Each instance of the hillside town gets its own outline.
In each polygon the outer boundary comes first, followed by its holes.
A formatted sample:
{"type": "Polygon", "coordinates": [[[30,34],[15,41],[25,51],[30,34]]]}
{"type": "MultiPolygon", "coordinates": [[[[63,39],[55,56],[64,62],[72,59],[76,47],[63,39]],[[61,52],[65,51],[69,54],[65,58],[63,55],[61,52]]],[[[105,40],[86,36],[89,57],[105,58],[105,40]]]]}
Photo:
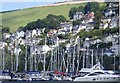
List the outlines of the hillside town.
{"type": "Polygon", "coordinates": [[[100,22],[97,30],[95,26],[97,22],[95,21],[96,15],[97,14],[92,11],[90,11],[85,14],[82,12],[75,12],[72,16],[73,18],[69,21],[61,22],[60,25],[61,28],[57,29],[56,28],[50,29],[46,34],[46,28],[38,28],[30,30],[22,31],[17,31],[13,33],[8,32],[10,33],[4,32],[2,34],[2,39],[0,42],[1,57],[0,62],[1,67],[0,65],[1,70],[10,70],[15,72],[30,71],[50,71],[67,72],[71,72],[78,71],[82,68],[86,68],[85,67],[89,68],[96,64],[96,63],[100,62],[105,68],[110,69],[114,71],[118,71],[120,68],[119,55],[120,50],[119,48],[120,46],[119,41],[120,37],[119,32],[119,15],[115,10],[117,4],[109,3],[108,7],[102,12],[104,16],[103,18],[100,18],[100,22]],[[94,58],[93,62],[90,60],[94,58]]]}

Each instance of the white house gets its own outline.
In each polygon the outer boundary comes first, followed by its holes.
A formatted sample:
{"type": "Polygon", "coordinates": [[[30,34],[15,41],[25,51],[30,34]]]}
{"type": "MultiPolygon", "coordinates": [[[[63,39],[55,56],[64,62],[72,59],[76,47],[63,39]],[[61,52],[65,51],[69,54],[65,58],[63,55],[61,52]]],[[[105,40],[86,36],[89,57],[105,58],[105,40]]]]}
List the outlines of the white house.
{"type": "Polygon", "coordinates": [[[86,25],[85,24],[81,24],[80,26],[79,24],[79,27],[77,31],[77,33],[81,30],[86,29],[86,25]]]}
{"type": "Polygon", "coordinates": [[[104,25],[104,29],[106,29],[108,27],[108,23],[105,23],[104,25]]]}
{"type": "Polygon", "coordinates": [[[104,23],[110,23],[111,19],[112,18],[104,18],[100,20],[104,23]]]}
{"type": "Polygon", "coordinates": [[[72,22],[65,22],[60,24],[63,29],[67,32],[72,32],[72,27],[73,29],[72,24],[72,22]]]}
{"type": "Polygon", "coordinates": [[[119,24],[119,18],[117,17],[113,17],[110,23],[110,28],[120,27],[118,26],[119,24]]]}
{"type": "Polygon", "coordinates": [[[11,35],[8,33],[3,33],[5,39],[10,38],[11,35]]]}
{"type": "Polygon", "coordinates": [[[94,29],[94,26],[91,24],[86,24],[86,26],[85,31],[89,31],[94,29]]]}
{"type": "Polygon", "coordinates": [[[103,39],[105,43],[112,42],[112,35],[109,35],[109,36],[103,39]]]}
{"type": "Polygon", "coordinates": [[[91,18],[86,18],[81,22],[84,24],[86,24],[90,22],[93,22],[93,19],[91,18]]]}
{"type": "Polygon", "coordinates": [[[24,37],[25,33],[26,32],[22,31],[18,34],[20,34],[20,37],[24,37]]]}
{"type": "Polygon", "coordinates": [[[36,30],[34,28],[32,31],[32,37],[35,36],[36,36],[36,30]]]}
{"type": "Polygon", "coordinates": [[[106,17],[113,15],[111,14],[115,15],[115,13],[111,8],[110,10],[106,10],[104,14],[106,17]]]}
{"type": "Polygon", "coordinates": [[[66,31],[64,30],[58,30],[58,34],[62,34],[65,35],[66,33],[66,31]]]}
{"type": "Polygon", "coordinates": [[[74,20],[79,20],[84,17],[84,14],[81,12],[76,12],[73,16],[73,20],[76,21],[74,20]]]}

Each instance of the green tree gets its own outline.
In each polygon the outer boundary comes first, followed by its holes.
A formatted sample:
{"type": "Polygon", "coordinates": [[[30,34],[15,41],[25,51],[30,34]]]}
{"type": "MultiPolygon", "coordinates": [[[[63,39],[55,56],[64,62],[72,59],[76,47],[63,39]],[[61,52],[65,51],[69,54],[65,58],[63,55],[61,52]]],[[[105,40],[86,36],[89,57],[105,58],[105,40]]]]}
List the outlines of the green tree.
{"type": "Polygon", "coordinates": [[[72,7],[69,12],[69,15],[70,19],[73,19],[73,15],[80,10],[78,9],[80,8],[74,7],[72,7]]]}
{"type": "Polygon", "coordinates": [[[2,33],[9,33],[10,29],[9,27],[2,27],[2,33]]]}
{"type": "Polygon", "coordinates": [[[101,11],[97,11],[95,15],[95,19],[94,20],[96,23],[94,27],[96,28],[94,29],[99,29],[99,28],[101,21],[102,17],[103,19],[103,15],[101,11]]]}
{"type": "Polygon", "coordinates": [[[36,21],[31,22],[26,25],[22,30],[26,31],[24,30],[30,30],[38,28],[46,28],[47,32],[48,31],[51,29],[58,29],[60,27],[60,23],[63,22],[67,21],[66,20],[65,17],[61,15],[58,16],[50,14],[45,18],[43,19],[39,19],[36,21]]]}
{"type": "Polygon", "coordinates": [[[65,22],[66,20],[66,18],[64,16],[60,15],[56,17],[58,18],[57,19],[61,22],[65,22]]]}
{"type": "Polygon", "coordinates": [[[17,31],[22,31],[24,27],[22,26],[20,26],[17,31]]]}
{"type": "Polygon", "coordinates": [[[84,7],[83,6],[79,6],[78,9],[79,12],[84,12],[84,7]]]}
{"type": "Polygon", "coordinates": [[[81,24],[80,20],[75,20],[77,21],[73,21],[73,26],[80,25],[81,24]]]}
{"type": "Polygon", "coordinates": [[[100,11],[104,11],[107,7],[107,4],[105,3],[100,7],[100,11]]]}
{"type": "Polygon", "coordinates": [[[96,2],[89,2],[85,5],[84,9],[85,13],[84,11],[85,14],[89,12],[94,12],[95,14],[98,10],[99,12],[100,6],[100,4],[96,2]]]}

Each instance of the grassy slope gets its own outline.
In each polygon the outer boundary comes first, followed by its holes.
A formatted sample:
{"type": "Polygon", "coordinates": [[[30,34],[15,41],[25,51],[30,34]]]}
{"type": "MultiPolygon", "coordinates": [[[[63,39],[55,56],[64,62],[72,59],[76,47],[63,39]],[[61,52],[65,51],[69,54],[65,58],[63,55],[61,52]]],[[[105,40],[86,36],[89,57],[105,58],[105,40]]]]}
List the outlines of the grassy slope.
{"type": "MultiPolygon", "coordinates": [[[[36,20],[39,19],[45,18],[48,14],[61,15],[63,15],[68,21],[69,19],[69,18],[68,14],[71,7],[74,7],[85,6],[86,3],[83,3],[79,4],[72,4],[66,5],[56,6],[40,7],[36,7],[24,9],[16,11],[3,13],[0,13],[0,20],[2,17],[2,25],[0,21],[0,25],[6,26],[10,27],[11,32],[13,32],[17,30],[20,26],[24,26],[28,23],[36,20]]],[[[106,5],[104,4],[100,4],[100,6],[106,5]]]]}
{"type": "Polygon", "coordinates": [[[81,3],[83,4],[75,4],[67,5],[55,6],[49,7],[51,6],[47,7],[35,7],[21,10],[17,11],[10,12],[4,13],[2,15],[2,22],[3,26],[9,26],[12,32],[17,30],[19,27],[20,26],[24,26],[28,23],[36,20],[39,19],[45,18],[48,14],[61,15],[65,16],[66,19],[69,20],[68,14],[71,7],[77,7],[81,5],[83,6],[86,4],[81,3]]]}

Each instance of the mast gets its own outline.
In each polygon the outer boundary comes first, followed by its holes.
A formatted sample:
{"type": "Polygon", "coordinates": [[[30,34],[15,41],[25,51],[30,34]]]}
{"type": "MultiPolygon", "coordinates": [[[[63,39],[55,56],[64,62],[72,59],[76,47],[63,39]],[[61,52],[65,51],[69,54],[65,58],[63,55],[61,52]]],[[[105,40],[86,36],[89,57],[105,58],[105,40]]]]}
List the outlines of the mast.
{"type": "Polygon", "coordinates": [[[46,54],[44,52],[44,62],[43,67],[43,71],[45,71],[45,62],[46,54]]]}
{"type": "Polygon", "coordinates": [[[94,64],[93,63],[93,49],[92,52],[92,68],[94,64]]]}
{"type": "MultiPolygon", "coordinates": [[[[45,73],[45,69],[46,59],[46,51],[44,50],[45,51],[44,54],[44,59],[43,70],[45,73]]],[[[45,47],[46,45],[46,35],[45,37],[45,47]]]]}
{"type": "Polygon", "coordinates": [[[11,46],[11,51],[10,55],[11,63],[11,71],[13,71],[13,54],[14,54],[13,50],[13,46],[11,46]]]}
{"type": "Polygon", "coordinates": [[[5,68],[4,63],[4,53],[5,47],[3,47],[2,52],[2,70],[6,69],[5,68]]]}
{"type": "Polygon", "coordinates": [[[34,62],[34,67],[36,68],[34,68],[36,72],[37,70],[37,47],[35,45],[35,51],[34,62]]]}
{"type": "Polygon", "coordinates": [[[89,52],[89,38],[87,38],[85,39],[86,49],[87,53],[86,54],[86,67],[90,68],[89,67],[90,63],[89,52]]]}
{"type": "MultiPolygon", "coordinates": [[[[25,35],[26,47],[26,51],[25,62],[25,71],[27,71],[27,53],[28,55],[27,50],[27,38],[28,40],[27,35],[26,35],[25,35]]],[[[27,30],[26,33],[27,34],[27,30]]]]}
{"type": "Polygon", "coordinates": [[[67,65],[66,72],[69,72],[69,63],[70,55],[69,54],[71,53],[67,52],[70,50],[66,50],[67,56],[67,65]]]}
{"type": "Polygon", "coordinates": [[[18,60],[19,54],[17,52],[16,57],[16,71],[18,71],[18,62],[19,64],[18,60]]]}
{"type": "Polygon", "coordinates": [[[19,54],[19,50],[18,41],[16,41],[15,45],[16,43],[16,64],[15,68],[16,70],[14,71],[18,71],[19,59],[18,60],[19,54]]]}
{"type": "Polygon", "coordinates": [[[33,43],[31,39],[30,51],[30,71],[34,70],[33,69],[33,52],[32,54],[33,48],[33,43]]]}
{"type": "Polygon", "coordinates": [[[52,38],[52,45],[51,56],[51,64],[50,69],[52,72],[53,68],[53,36],[52,38]]]}
{"type": "MultiPolygon", "coordinates": [[[[63,68],[65,68],[64,70],[66,70],[66,69],[65,58],[64,60],[65,52],[63,47],[63,68]]],[[[64,72],[65,71],[63,71],[63,72],[64,72]]]]}
{"type": "Polygon", "coordinates": [[[102,56],[101,63],[103,66],[103,47],[102,50],[102,56]]]}
{"type": "Polygon", "coordinates": [[[74,64],[75,57],[75,45],[74,47],[73,58],[72,65],[73,71],[74,73],[75,63],[74,64]]]}
{"type": "Polygon", "coordinates": [[[85,68],[85,52],[83,52],[83,68],[85,68]]]}
{"type": "Polygon", "coordinates": [[[5,50],[5,45],[3,36],[3,32],[2,34],[2,39],[3,43],[2,56],[2,69],[3,71],[5,66],[4,65],[4,60],[5,52],[4,54],[5,50]]]}
{"type": "Polygon", "coordinates": [[[60,71],[59,65],[60,65],[59,61],[60,63],[59,57],[60,59],[59,54],[59,46],[57,46],[57,50],[58,54],[57,52],[58,64],[58,71],[60,71]]]}
{"type": "Polygon", "coordinates": [[[79,71],[79,63],[80,59],[79,61],[80,57],[79,58],[80,54],[79,51],[80,53],[80,38],[78,36],[77,41],[77,46],[78,44],[77,49],[78,52],[76,53],[78,53],[77,58],[78,58],[77,61],[77,71],[79,71]]]}

